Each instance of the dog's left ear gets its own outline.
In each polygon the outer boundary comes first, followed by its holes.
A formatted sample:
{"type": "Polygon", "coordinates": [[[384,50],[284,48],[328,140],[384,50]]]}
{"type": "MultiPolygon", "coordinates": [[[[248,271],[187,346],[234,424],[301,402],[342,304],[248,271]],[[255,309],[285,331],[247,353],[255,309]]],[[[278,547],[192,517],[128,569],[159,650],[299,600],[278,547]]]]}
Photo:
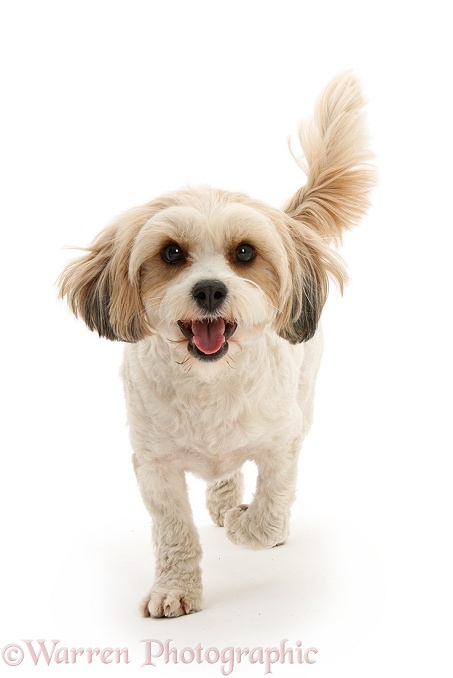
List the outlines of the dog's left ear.
{"type": "Polygon", "coordinates": [[[298,223],[289,223],[288,230],[289,239],[286,244],[289,267],[289,289],[277,320],[276,330],[279,335],[291,343],[300,343],[311,339],[316,331],[327,296],[329,284],[329,278],[334,280],[342,291],[347,278],[345,269],[339,256],[332,250],[314,233],[309,229],[298,223]]]}

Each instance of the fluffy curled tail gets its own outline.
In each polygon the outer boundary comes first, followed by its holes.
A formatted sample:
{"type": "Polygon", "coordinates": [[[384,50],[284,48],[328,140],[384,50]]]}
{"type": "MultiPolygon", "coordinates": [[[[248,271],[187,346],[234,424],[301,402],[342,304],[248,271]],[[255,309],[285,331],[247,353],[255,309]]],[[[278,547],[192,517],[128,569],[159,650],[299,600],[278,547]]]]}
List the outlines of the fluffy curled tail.
{"type": "Polygon", "coordinates": [[[307,181],[283,208],[294,219],[302,221],[327,240],[341,241],[342,232],[357,222],[369,207],[369,193],[376,181],[375,170],[367,163],[373,156],[369,149],[363,109],[364,103],[359,82],[350,72],[336,77],[327,87],[318,102],[312,120],[299,128],[300,143],[305,157],[305,162],[295,158],[297,162],[307,175],[307,181]]]}

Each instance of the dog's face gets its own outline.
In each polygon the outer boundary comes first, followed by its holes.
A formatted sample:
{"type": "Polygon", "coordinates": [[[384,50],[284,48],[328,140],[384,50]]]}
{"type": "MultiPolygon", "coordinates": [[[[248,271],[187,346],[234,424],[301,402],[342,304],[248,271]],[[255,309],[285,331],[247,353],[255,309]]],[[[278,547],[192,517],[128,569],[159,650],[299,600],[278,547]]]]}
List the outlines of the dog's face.
{"type": "Polygon", "coordinates": [[[172,347],[175,362],[205,374],[232,363],[235,355],[257,340],[265,327],[271,327],[282,337],[294,343],[309,339],[315,331],[326,296],[328,273],[342,283],[345,275],[338,260],[317,235],[282,212],[240,194],[232,194],[207,188],[182,191],[166,196],[142,208],[130,211],[100,235],[87,256],[68,267],[62,278],[62,294],[66,294],[73,310],[84,318],[90,328],[111,339],[138,341],[153,333],[159,333],[172,347]]]}
{"type": "Polygon", "coordinates": [[[232,203],[214,206],[207,212],[191,206],[173,206],[159,212],[144,225],[134,242],[131,254],[129,270],[132,278],[140,271],[141,281],[141,295],[149,325],[171,341],[180,362],[199,369],[198,362],[211,363],[230,358],[247,343],[255,340],[265,326],[273,323],[289,291],[289,271],[285,248],[270,220],[257,210],[247,205],[232,203]]]}

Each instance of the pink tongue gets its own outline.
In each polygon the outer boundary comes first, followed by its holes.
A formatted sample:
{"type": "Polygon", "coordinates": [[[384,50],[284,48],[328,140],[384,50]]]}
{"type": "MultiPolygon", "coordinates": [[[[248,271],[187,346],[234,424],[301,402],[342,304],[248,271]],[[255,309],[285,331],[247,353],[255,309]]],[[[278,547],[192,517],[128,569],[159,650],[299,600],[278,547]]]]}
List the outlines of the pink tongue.
{"type": "Polygon", "coordinates": [[[211,321],[193,321],[191,329],[194,335],[193,342],[200,351],[206,354],[212,354],[217,352],[223,345],[225,340],[224,336],[225,328],[225,323],[223,319],[218,319],[211,321]]]}

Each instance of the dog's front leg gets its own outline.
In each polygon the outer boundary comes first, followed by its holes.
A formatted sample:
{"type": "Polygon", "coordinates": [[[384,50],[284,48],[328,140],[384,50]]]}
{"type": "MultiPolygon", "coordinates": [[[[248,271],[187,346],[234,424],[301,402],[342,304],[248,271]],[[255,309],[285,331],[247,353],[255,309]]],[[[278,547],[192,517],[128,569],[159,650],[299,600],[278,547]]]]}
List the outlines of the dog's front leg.
{"type": "Polygon", "coordinates": [[[283,544],[287,539],[289,532],[290,509],[295,497],[295,491],[297,475],[297,462],[300,444],[300,440],[290,445],[284,453],[277,453],[271,450],[261,454],[256,460],[258,471],[256,493],[250,506],[243,504],[228,511],[225,515],[225,527],[227,535],[234,543],[256,549],[269,548],[283,544]]]}
{"type": "Polygon", "coordinates": [[[174,617],[198,611],[202,606],[202,587],[200,562],[202,553],[197,532],[192,517],[184,472],[158,462],[141,462],[134,454],[134,467],[142,497],[153,521],[153,536],[155,551],[155,580],[144,606],[145,616],[160,617],[174,617]]]}

